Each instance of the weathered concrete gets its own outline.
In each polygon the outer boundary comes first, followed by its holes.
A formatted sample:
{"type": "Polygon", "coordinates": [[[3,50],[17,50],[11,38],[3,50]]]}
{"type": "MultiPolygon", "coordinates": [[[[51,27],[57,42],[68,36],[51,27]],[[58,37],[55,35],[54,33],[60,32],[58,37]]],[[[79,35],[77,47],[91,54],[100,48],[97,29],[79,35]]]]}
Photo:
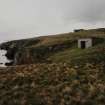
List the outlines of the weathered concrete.
{"type": "Polygon", "coordinates": [[[78,48],[82,48],[81,42],[84,41],[85,43],[85,48],[93,47],[92,46],[92,38],[82,38],[78,40],[78,48]]]}

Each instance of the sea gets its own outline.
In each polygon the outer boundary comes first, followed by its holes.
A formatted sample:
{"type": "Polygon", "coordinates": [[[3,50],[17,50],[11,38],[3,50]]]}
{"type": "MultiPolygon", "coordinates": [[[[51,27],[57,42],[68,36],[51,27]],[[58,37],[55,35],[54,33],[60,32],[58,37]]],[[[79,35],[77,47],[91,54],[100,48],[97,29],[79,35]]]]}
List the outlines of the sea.
{"type": "MultiPolygon", "coordinates": [[[[10,59],[9,61],[5,55],[7,52],[6,50],[1,50],[0,48],[0,67],[6,67],[5,63],[7,63],[11,62],[10,59]]],[[[0,45],[2,43],[0,39],[0,45]]]]}
{"type": "Polygon", "coordinates": [[[5,55],[7,52],[6,50],[0,50],[0,67],[6,67],[5,63],[9,63],[10,61],[10,59],[9,61],[5,55]]]}

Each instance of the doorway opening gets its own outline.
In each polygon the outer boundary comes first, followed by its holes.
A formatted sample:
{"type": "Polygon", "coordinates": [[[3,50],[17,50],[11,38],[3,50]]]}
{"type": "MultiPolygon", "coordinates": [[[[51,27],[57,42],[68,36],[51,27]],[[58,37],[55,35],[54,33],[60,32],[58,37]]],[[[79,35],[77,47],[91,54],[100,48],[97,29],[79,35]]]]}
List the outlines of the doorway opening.
{"type": "Polygon", "coordinates": [[[78,40],[78,48],[85,49],[91,47],[92,47],[92,38],[81,38],[79,39],[78,40]]]}
{"type": "Polygon", "coordinates": [[[81,48],[84,49],[86,48],[86,41],[81,41],[81,48]]]}

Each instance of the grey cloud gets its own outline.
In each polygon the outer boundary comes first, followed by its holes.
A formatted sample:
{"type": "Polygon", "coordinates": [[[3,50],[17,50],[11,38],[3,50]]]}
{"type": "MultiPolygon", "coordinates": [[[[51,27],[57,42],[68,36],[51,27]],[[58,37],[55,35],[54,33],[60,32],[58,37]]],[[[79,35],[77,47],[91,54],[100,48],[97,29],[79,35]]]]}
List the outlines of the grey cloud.
{"type": "MultiPolygon", "coordinates": [[[[67,3],[68,6],[65,8],[63,5],[64,12],[65,10],[64,15],[64,17],[68,19],[70,22],[71,18],[73,20],[85,22],[91,22],[104,21],[105,19],[105,2],[104,0],[98,1],[100,0],[77,0],[79,1],[75,0],[74,1],[72,0],[68,2],[67,3]]],[[[67,1],[69,0],[65,0],[67,1]]]]}
{"type": "Polygon", "coordinates": [[[84,27],[88,28],[93,27],[101,27],[105,25],[105,0],[7,0],[0,0],[0,36],[1,40],[8,40],[18,38],[33,37],[37,35],[48,34],[52,34],[64,32],[68,32],[75,28],[79,28],[84,27]]]}

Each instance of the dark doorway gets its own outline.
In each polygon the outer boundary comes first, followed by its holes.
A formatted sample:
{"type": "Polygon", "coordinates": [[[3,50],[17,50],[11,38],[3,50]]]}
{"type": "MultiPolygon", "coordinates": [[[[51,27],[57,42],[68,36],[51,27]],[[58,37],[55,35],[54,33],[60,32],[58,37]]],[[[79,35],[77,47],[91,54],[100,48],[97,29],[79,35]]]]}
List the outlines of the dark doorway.
{"type": "Polygon", "coordinates": [[[81,48],[84,49],[85,49],[86,45],[86,42],[85,41],[81,41],[81,48]]]}

